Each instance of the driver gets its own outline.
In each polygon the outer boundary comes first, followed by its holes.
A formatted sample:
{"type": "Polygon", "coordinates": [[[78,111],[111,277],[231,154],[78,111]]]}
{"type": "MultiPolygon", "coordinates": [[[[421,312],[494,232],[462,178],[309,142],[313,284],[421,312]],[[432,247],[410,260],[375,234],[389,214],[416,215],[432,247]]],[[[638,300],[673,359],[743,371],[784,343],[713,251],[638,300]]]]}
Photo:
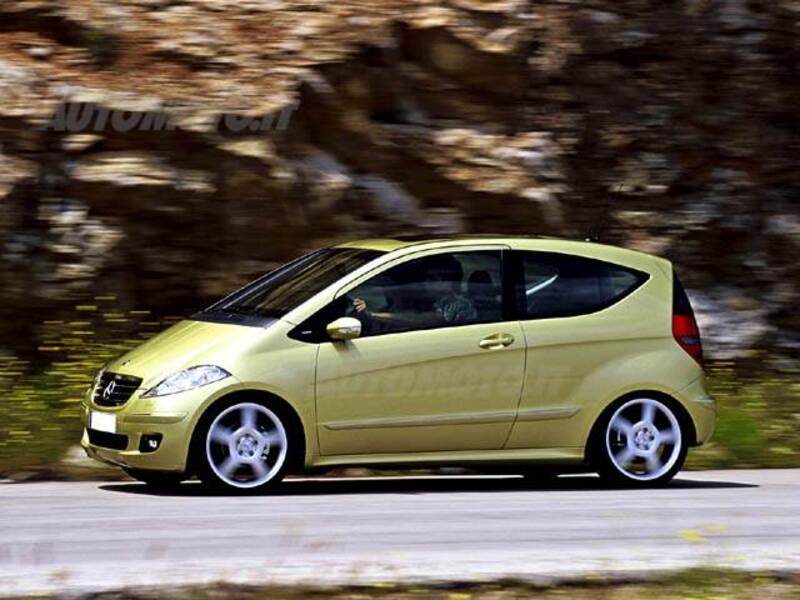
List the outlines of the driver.
{"type": "Polygon", "coordinates": [[[425,268],[423,280],[414,282],[410,285],[418,287],[417,290],[407,290],[415,294],[428,294],[427,307],[408,310],[403,308],[403,298],[399,298],[393,303],[392,308],[381,312],[372,312],[363,298],[353,298],[353,306],[358,316],[364,316],[373,321],[388,325],[392,329],[406,328],[410,327],[448,325],[472,322],[477,318],[477,311],[471,300],[462,293],[463,270],[460,263],[451,256],[444,255],[429,261],[425,268]]]}

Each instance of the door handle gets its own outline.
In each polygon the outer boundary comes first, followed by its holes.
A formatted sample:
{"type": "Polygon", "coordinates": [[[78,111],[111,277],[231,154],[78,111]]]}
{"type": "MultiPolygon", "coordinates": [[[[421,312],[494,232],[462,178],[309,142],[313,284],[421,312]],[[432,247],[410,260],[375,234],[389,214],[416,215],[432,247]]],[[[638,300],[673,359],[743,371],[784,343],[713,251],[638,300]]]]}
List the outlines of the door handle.
{"type": "Polygon", "coordinates": [[[482,339],[479,343],[480,348],[489,350],[500,349],[510,345],[516,340],[511,334],[503,333],[496,333],[498,334],[493,334],[482,339]]]}

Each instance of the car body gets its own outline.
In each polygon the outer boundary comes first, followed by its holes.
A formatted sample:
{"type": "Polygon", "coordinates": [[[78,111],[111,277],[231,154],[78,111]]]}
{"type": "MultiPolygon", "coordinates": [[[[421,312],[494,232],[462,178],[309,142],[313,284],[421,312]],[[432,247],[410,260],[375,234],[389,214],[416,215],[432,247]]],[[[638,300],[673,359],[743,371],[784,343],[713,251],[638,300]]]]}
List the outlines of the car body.
{"type": "Polygon", "coordinates": [[[688,301],[668,260],[603,244],[543,238],[481,236],[424,240],[365,240],[338,245],[300,258],[174,326],[104,367],[85,399],[83,447],[93,458],[123,467],[134,476],[151,483],[176,480],[198,473],[204,481],[233,489],[262,489],[274,485],[285,473],[344,465],[453,465],[595,469],[616,480],[638,485],[669,481],[683,462],[687,447],[706,443],[713,431],[716,407],[705,389],[699,334],[688,301]],[[265,464],[252,463],[255,452],[265,464]]]}

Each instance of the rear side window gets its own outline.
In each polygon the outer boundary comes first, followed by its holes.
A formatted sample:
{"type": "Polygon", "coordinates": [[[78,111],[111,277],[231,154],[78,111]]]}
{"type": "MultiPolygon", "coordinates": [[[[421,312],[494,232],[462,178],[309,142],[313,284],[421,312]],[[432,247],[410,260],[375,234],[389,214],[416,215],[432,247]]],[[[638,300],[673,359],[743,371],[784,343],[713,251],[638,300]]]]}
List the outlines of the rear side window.
{"type": "Polygon", "coordinates": [[[536,319],[574,316],[596,312],[615,304],[643,284],[649,277],[646,273],[598,260],[564,254],[536,252],[518,252],[517,298],[519,311],[523,319],[536,319]]]}
{"type": "Polygon", "coordinates": [[[687,294],[676,272],[673,270],[673,314],[678,315],[684,315],[694,317],[694,312],[687,294]]]}

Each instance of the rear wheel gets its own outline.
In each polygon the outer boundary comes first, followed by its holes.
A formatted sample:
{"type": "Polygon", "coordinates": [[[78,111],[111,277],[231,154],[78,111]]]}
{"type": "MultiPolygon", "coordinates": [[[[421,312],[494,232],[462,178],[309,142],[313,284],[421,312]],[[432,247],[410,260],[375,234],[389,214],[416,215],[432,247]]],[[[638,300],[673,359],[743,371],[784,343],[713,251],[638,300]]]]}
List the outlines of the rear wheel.
{"type": "Polygon", "coordinates": [[[687,447],[681,424],[674,410],[663,401],[643,397],[628,400],[606,414],[594,442],[593,457],[600,475],[613,482],[637,486],[651,486],[668,483],[682,467],[686,457],[687,447]]]}
{"type": "Polygon", "coordinates": [[[198,448],[201,480],[207,485],[232,491],[264,491],[277,485],[285,475],[288,464],[289,448],[289,439],[284,421],[277,412],[260,403],[252,402],[241,402],[221,407],[213,416],[202,434],[202,446],[198,448]]]}
{"type": "Polygon", "coordinates": [[[182,481],[187,478],[184,473],[177,473],[152,471],[129,468],[122,469],[131,477],[146,484],[151,487],[157,489],[169,489],[178,487],[182,481]]]}

